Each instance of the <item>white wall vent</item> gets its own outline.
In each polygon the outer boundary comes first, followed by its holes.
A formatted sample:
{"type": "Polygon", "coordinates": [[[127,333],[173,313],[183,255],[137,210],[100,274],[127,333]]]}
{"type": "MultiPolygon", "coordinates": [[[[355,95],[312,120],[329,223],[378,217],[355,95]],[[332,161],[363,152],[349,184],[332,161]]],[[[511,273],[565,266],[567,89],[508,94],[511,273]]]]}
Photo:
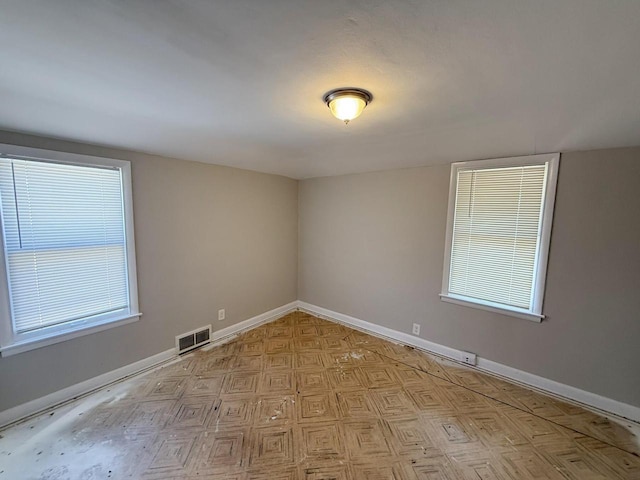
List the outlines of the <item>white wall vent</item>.
{"type": "Polygon", "coordinates": [[[182,354],[200,347],[209,343],[211,338],[212,326],[208,325],[186,333],[176,336],[176,347],[178,354],[182,354]]]}

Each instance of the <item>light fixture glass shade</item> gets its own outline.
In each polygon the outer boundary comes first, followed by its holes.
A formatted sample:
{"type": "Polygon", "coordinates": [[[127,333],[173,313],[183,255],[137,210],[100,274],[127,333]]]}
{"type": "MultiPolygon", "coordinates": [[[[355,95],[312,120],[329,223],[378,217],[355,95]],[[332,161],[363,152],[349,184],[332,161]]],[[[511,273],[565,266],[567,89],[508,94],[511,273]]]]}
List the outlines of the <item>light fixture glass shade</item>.
{"type": "Polygon", "coordinates": [[[337,98],[329,102],[329,107],[333,115],[337,118],[344,121],[349,121],[359,116],[366,106],[366,102],[361,98],[350,95],[345,95],[345,96],[337,98]]]}
{"type": "Polygon", "coordinates": [[[356,89],[340,89],[330,92],[325,95],[325,101],[335,117],[347,123],[360,115],[364,109],[371,100],[371,96],[367,91],[356,89]]]}

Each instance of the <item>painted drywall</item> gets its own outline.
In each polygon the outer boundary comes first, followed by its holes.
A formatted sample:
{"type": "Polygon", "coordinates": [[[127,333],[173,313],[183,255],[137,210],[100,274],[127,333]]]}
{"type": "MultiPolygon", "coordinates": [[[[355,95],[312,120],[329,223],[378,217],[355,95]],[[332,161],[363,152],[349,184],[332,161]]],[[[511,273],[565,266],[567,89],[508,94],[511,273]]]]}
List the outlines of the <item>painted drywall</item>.
{"type": "Polygon", "coordinates": [[[561,160],[544,305],[545,321],[537,323],[440,301],[450,166],[438,166],[304,180],[299,183],[299,300],[410,334],[412,323],[421,323],[421,337],[433,342],[471,352],[500,363],[632,405],[640,406],[640,363],[636,357],[640,343],[640,203],[640,148],[564,153],[561,160]]]}
{"type": "Polygon", "coordinates": [[[177,334],[211,323],[218,330],[293,301],[297,299],[297,181],[288,178],[243,170],[101,148],[5,132],[0,132],[0,143],[5,143],[123,159],[132,161],[132,179],[139,299],[142,316],[138,322],[0,359],[0,411],[39,397],[172,348],[177,334]],[[218,322],[217,310],[226,308],[226,320],[218,322]]]}

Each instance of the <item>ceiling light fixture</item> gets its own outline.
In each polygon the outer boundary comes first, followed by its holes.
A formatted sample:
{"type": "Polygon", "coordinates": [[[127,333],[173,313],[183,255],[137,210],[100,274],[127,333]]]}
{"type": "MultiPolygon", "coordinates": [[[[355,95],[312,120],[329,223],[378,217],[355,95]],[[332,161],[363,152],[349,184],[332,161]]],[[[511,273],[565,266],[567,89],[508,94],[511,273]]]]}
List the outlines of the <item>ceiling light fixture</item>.
{"type": "Polygon", "coordinates": [[[324,100],[334,116],[348,124],[350,120],[358,117],[364,109],[372,100],[372,95],[366,90],[355,88],[341,88],[330,91],[324,95],[324,100]]]}

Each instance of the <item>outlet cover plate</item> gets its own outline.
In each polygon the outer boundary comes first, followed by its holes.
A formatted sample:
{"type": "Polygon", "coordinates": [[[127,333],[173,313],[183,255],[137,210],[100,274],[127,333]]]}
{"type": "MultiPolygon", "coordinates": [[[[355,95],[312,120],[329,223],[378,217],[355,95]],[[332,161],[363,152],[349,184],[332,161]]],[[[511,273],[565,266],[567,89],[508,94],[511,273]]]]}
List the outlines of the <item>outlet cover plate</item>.
{"type": "Polygon", "coordinates": [[[225,313],[225,309],[220,309],[218,312],[218,320],[220,321],[225,320],[226,315],[225,313]]]}
{"type": "Polygon", "coordinates": [[[414,323],[413,326],[412,330],[412,334],[415,335],[419,336],[420,334],[420,324],[414,323]]]}
{"type": "Polygon", "coordinates": [[[467,352],[463,351],[461,354],[460,360],[464,363],[471,365],[476,365],[477,361],[476,355],[475,353],[467,352]]]}

